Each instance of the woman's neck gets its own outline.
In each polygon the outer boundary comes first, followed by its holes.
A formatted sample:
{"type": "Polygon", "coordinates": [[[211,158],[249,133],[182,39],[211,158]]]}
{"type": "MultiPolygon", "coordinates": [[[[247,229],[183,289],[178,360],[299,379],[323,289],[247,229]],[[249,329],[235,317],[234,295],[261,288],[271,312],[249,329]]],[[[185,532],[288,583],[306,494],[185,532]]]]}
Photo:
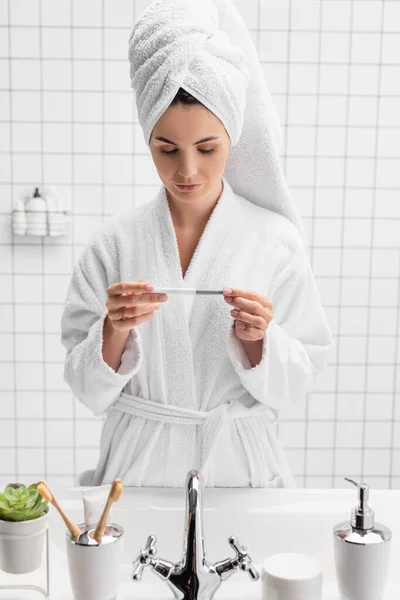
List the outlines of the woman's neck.
{"type": "Polygon", "coordinates": [[[176,228],[188,230],[204,227],[211,215],[221,195],[223,188],[222,180],[217,190],[212,190],[208,196],[203,198],[198,198],[189,202],[183,201],[172,196],[167,189],[166,194],[173,222],[176,228]]]}

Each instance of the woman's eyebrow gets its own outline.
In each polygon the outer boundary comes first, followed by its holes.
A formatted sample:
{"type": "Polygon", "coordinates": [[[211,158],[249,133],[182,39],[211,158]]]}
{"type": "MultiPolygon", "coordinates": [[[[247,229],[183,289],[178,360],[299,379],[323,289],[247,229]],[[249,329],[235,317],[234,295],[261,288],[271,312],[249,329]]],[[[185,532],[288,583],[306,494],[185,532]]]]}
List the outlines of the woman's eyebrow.
{"type": "MultiPolygon", "coordinates": [[[[193,145],[195,145],[209,141],[219,139],[219,137],[217,136],[211,136],[202,139],[194,143],[193,145]]],[[[160,136],[155,138],[157,140],[177,146],[178,146],[178,144],[164,137],[160,136]]]]}

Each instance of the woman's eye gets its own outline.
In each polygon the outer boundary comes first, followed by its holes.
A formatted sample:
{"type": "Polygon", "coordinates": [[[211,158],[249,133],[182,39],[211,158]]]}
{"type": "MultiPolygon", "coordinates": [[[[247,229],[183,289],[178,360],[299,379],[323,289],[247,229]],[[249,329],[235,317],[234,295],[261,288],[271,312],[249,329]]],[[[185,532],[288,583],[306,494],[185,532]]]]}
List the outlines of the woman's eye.
{"type": "MultiPolygon", "coordinates": [[[[168,151],[161,149],[161,153],[168,155],[170,155],[175,154],[178,150],[179,149],[175,149],[171,151],[168,151]]],[[[204,150],[206,149],[199,149],[199,153],[200,152],[204,154],[210,154],[214,152],[214,149],[204,150]]]]}

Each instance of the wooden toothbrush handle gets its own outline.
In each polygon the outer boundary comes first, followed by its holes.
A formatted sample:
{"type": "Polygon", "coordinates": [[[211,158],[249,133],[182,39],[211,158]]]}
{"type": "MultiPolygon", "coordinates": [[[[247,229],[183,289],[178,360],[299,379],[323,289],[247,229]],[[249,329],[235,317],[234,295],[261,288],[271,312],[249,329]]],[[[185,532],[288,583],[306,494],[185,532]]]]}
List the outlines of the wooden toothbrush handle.
{"type": "Polygon", "coordinates": [[[96,527],[93,537],[97,542],[98,544],[102,544],[102,538],[106,525],[108,516],[112,503],[118,500],[121,495],[123,486],[121,479],[115,479],[111,487],[104,510],[96,527]]]}
{"type": "Polygon", "coordinates": [[[73,522],[63,510],[58,503],[56,499],[53,494],[52,501],[52,503],[59,513],[64,521],[73,538],[78,537],[81,535],[81,531],[79,527],[73,522]]]}
{"type": "Polygon", "coordinates": [[[106,526],[108,516],[111,506],[113,502],[113,498],[108,496],[107,502],[100,519],[96,527],[93,537],[99,544],[101,543],[103,534],[106,526]]]}

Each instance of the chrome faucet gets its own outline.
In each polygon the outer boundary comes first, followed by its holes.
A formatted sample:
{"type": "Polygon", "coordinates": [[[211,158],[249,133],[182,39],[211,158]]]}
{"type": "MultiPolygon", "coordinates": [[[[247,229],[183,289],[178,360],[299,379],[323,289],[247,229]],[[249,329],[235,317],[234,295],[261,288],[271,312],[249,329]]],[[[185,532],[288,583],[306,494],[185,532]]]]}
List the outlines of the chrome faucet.
{"type": "Polygon", "coordinates": [[[257,581],[259,576],[245,547],[241,547],[236,537],[230,535],[228,542],[236,553],[235,558],[228,558],[213,564],[208,563],[205,556],[202,519],[203,515],[202,499],[203,485],[202,475],[199,471],[190,470],[186,479],[186,507],[183,555],[181,561],[175,564],[157,557],[157,551],[155,546],[156,538],[153,534],[148,537],[145,548],[141,550],[137,558],[132,564],[132,578],[136,581],[140,581],[145,566],[151,566],[153,571],[167,583],[176,598],[180,600],[211,600],[219,586],[238,569],[247,571],[252,581],[257,581]]]}

